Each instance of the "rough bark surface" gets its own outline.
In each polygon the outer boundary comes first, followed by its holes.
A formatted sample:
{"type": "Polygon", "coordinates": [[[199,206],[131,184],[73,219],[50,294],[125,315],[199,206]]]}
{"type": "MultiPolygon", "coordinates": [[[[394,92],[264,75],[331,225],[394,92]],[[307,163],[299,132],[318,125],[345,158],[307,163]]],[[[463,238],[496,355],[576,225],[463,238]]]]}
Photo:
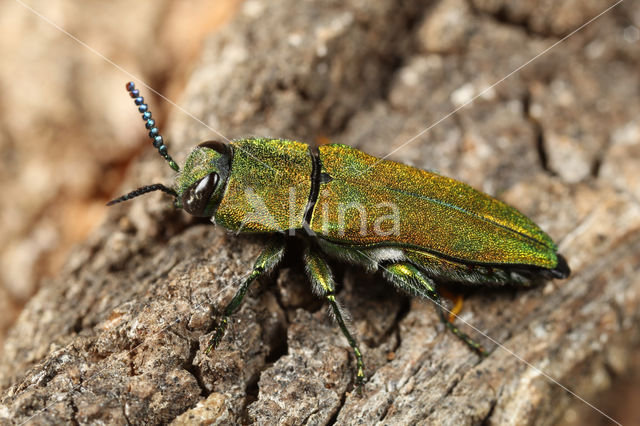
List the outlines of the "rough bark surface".
{"type": "MultiPolygon", "coordinates": [[[[446,0],[435,2],[406,0],[283,2],[246,1],[232,23],[208,40],[179,104],[226,137],[275,136],[315,143],[320,136],[384,156],[459,178],[516,206],[553,235],[574,271],[571,278],[527,290],[482,288],[468,293],[461,319],[475,327],[461,326],[495,352],[481,360],[441,326],[430,302],[399,295],[380,277],[335,262],[339,299],[352,314],[352,327],[363,349],[368,378],[363,397],[353,393],[353,363],[347,342],[311,294],[297,250],[290,250],[281,269],[255,286],[234,316],[220,348],[208,356],[203,353],[221,308],[229,301],[268,237],[235,236],[173,209],[165,196],[153,195],[112,209],[105,224],[71,255],[63,272],[31,300],[8,336],[0,366],[0,421],[7,423],[104,423],[415,424],[547,424],[557,422],[577,399],[567,389],[590,401],[626,370],[629,356],[637,348],[640,301],[640,94],[639,4],[623,3],[488,91],[483,91],[613,3],[591,0],[588,7],[540,8],[534,0],[517,2],[446,0]]],[[[179,162],[198,141],[221,137],[177,110],[167,126],[170,150],[179,162]]],[[[151,151],[134,165],[126,189],[170,177],[169,168],[151,151]]]]}

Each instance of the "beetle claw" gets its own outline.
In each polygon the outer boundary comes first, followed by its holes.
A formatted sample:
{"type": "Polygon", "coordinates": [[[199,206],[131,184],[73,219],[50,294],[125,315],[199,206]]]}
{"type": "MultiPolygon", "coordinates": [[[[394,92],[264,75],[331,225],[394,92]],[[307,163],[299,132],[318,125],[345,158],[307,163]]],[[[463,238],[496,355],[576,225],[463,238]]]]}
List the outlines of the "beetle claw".
{"type": "Polygon", "coordinates": [[[222,338],[226,329],[227,323],[228,320],[226,316],[221,319],[220,324],[216,328],[214,334],[209,341],[208,346],[205,351],[205,354],[209,354],[212,350],[216,349],[222,338]]]}

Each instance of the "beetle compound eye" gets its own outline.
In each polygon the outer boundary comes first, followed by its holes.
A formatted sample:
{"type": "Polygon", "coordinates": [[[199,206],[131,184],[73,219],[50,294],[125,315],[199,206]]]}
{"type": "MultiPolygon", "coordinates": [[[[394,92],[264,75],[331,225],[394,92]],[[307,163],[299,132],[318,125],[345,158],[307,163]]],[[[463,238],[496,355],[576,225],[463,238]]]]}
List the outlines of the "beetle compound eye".
{"type": "Polygon", "coordinates": [[[193,215],[200,216],[204,214],[208,203],[218,184],[219,180],[219,174],[212,172],[190,187],[183,196],[182,203],[187,212],[193,215]]]}

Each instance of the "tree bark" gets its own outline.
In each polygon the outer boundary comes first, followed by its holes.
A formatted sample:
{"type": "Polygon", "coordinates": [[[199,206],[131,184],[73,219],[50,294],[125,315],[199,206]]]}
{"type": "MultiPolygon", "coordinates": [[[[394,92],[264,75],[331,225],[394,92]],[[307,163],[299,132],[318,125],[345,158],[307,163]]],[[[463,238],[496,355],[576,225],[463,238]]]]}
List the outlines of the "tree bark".
{"type": "MultiPolygon", "coordinates": [[[[173,209],[166,196],[153,195],[113,208],[105,224],[71,255],[64,271],[32,299],[7,338],[0,373],[2,390],[0,418],[5,423],[124,423],[395,424],[547,424],[559,421],[569,405],[591,400],[627,369],[627,359],[639,344],[640,266],[640,78],[640,54],[627,17],[640,15],[640,5],[625,2],[548,51],[552,45],[613,3],[593,0],[588,7],[538,6],[534,1],[519,2],[446,0],[434,2],[384,0],[341,2],[327,0],[305,3],[287,0],[275,3],[248,1],[230,25],[207,40],[180,104],[210,129],[175,109],[168,127],[169,150],[179,163],[199,141],[259,135],[294,139],[314,144],[327,139],[458,178],[517,207],[550,233],[571,265],[572,277],[530,289],[475,288],[468,291],[458,325],[494,352],[482,360],[442,327],[430,302],[399,294],[379,276],[335,261],[338,299],[352,314],[351,324],[363,351],[368,379],[362,397],[353,392],[354,361],[347,343],[309,287],[297,249],[288,251],[283,267],[254,286],[233,318],[219,348],[207,356],[204,351],[220,313],[250,269],[267,237],[237,236],[173,209]]],[[[152,150],[136,163],[125,190],[172,176],[152,150]]],[[[592,416],[607,416],[593,407],[592,416]]]]}

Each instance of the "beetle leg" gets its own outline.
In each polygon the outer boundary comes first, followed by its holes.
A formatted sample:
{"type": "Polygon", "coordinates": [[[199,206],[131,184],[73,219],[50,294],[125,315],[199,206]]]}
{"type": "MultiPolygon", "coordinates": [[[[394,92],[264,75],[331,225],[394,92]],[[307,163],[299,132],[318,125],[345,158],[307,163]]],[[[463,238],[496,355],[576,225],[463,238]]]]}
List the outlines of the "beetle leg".
{"type": "Polygon", "coordinates": [[[461,331],[449,320],[441,299],[432,280],[419,269],[410,263],[401,262],[384,266],[384,275],[392,282],[398,286],[411,293],[416,293],[421,296],[430,299],[435,302],[440,319],[452,333],[460,339],[473,350],[483,357],[487,356],[488,352],[477,342],[461,331]]]}
{"type": "Polygon", "coordinates": [[[270,272],[281,260],[284,253],[285,244],[281,239],[266,247],[258,257],[251,272],[242,284],[232,299],[225,308],[219,324],[218,324],[205,352],[207,354],[213,349],[217,347],[225,332],[230,315],[239,307],[250,285],[261,275],[270,272]]]}
{"type": "Polygon", "coordinates": [[[335,296],[335,283],[329,266],[323,258],[308,248],[307,247],[304,258],[306,270],[315,292],[326,299],[330,306],[334,317],[347,341],[353,350],[356,362],[356,378],[355,382],[356,392],[361,395],[365,377],[364,374],[364,368],[363,357],[355,339],[351,334],[343,318],[343,314],[335,296]]]}

